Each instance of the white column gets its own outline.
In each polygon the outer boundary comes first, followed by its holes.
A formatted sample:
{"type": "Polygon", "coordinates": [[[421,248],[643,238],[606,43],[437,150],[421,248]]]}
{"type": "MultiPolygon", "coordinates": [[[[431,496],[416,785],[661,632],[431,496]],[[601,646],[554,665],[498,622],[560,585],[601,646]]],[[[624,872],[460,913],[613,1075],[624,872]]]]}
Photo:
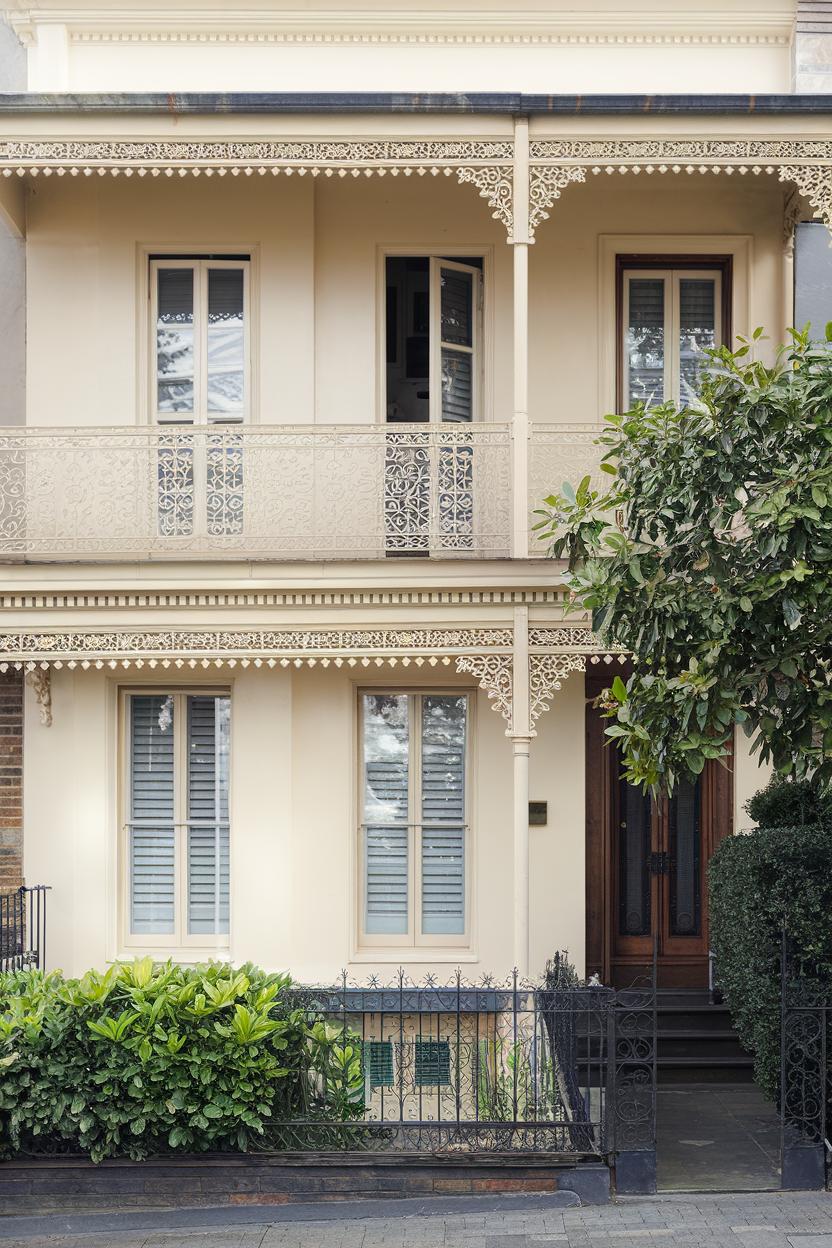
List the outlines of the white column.
{"type": "Polygon", "coordinates": [[[529,827],[528,814],[529,792],[529,763],[530,743],[532,735],[529,712],[528,606],[517,606],[514,611],[513,690],[511,738],[513,747],[513,872],[514,878],[513,901],[514,916],[513,929],[513,947],[514,963],[520,975],[527,975],[529,970],[530,926],[529,903],[529,827]]]}
{"type": "Polygon", "coordinates": [[[525,558],[528,553],[528,438],[529,434],[528,399],[528,263],[529,241],[529,130],[527,118],[518,118],[515,122],[515,152],[513,178],[513,367],[512,471],[513,489],[512,550],[513,558],[525,558]]]}

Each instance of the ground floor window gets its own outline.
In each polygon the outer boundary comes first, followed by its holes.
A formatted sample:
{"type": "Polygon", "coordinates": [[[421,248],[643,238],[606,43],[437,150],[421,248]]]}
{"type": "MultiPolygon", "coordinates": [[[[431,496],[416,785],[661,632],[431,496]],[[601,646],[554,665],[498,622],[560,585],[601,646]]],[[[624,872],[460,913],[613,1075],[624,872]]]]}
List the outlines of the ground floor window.
{"type": "Polygon", "coordinates": [[[467,926],[467,769],[469,762],[469,698],[463,693],[364,692],[360,698],[361,771],[360,858],[362,936],[372,944],[419,945],[463,944],[467,926]]]}
{"type": "Polygon", "coordinates": [[[126,888],[125,925],[128,940],[134,944],[190,945],[227,944],[229,929],[229,782],[230,698],[227,693],[212,691],[126,692],[122,704],[125,751],[125,819],[123,843],[126,888]]]}

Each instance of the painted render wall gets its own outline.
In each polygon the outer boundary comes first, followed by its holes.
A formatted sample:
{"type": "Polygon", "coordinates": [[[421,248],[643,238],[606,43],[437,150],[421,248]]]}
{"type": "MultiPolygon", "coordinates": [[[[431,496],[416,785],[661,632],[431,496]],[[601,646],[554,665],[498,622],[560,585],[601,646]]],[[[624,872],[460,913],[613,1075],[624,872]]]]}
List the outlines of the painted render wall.
{"type": "MultiPolygon", "coordinates": [[[[288,967],[302,980],[326,981],[349,963],[357,975],[369,974],[374,967],[464,965],[466,972],[507,972],[512,966],[512,912],[511,749],[502,720],[483,693],[474,695],[471,807],[473,892],[471,948],[416,954],[406,950],[356,950],[356,800],[355,703],[357,689],[373,685],[445,688],[460,683],[444,669],[417,677],[375,673],[363,679],[332,670],[251,670],[233,673],[231,795],[232,959],[251,959],[271,968],[288,967]]],[[[53,725],[43,727],[28,689],[25,746],[27,775],[49,777],[49,782],[25,786],[25,865],[27,878],[54,885],[49,904],[49,962],[71,973],[102,964],[126,950],[118,937],[115,900],[117,893],[117,679],[101,673],[62,670],[53,674],[53,725]]],[[[539,969],[556,948],[567,948],[579,964],[584,950],[584,828],[583,759],[583,680],[573,675],[557,695],[555,708],[544,717],[532,749],[531,796],[548,802],[549,826],[531,828],[531,896],[532,968],[539,969]]]]}
{"type": "MultiPolygon", "coordinates": [[[[357,978],[405,964],[419,972],[430,967],[451,973],[458,964],[469,974],[509,972],[512,964],[512,915],[511,748],[501,719],[483,693],[475,693],[471,804],[473,892],[471,947],[466,950],[359,950],[355,938],[357,882],[355,701],[358,688],[376,686],[446,687],[460,683],[441,668],[435,675],[354,677],[337,671],[252,669],[232,675],[231,851],[232,905],[231,959],[288,969],[307,983],[331,980],[346,965],[357,978]]],[[[28,776],[49,780],[25,785],[25,877],[54,886],[49,901],[49,963],[73,974],[134,951],[119,940],[116,907],[119,877],[117,782],[117,676],[64,669],[52,675],[54,724],[44,728],[28,687],[24,751],[28,776]]],[[[565,948],[579,967],[583,966],[585,884],[584,693],[581,675],[571,675],[540,722],[531,751],[531,800],[548,802],[548,825],[530,829],[530,884],[531,971],[536,974],[555,950],[565,948]]],[[[744,737],[737,738],[735,827],[748,826],[741,807],[765,779],[748,757],[744,737]]],[[[151,681],[146,677],[127,682],[131,688],[151,681]]]]}
{"type": "MultiPolygon", "coordinates": [[[[512,257],[504,231],[472,189],[443,178],[321,180],[280,178],[116,180],[42,179],[29,199],[27,423],[40,425],[129,424],[143,419],[145,288],[139,246],[178,246],[188,251],[248,246],[258,259],[259,310],[255,316],[259,420],[264,423],[368,423],[379,413],[377,301],[382,248],[438,249],[450,254],[478,246],[486,254],[486,419],[507,420],[511,414],[512,257]]],[[[764,353],[783,335],[782,188],[773,178],[655,177],[599,178],[568,190],[538,231],[530,262],[530,409],[533,420],[594,422],[613,403],[611,369],[603,370],[614,351],[613,264],[606,237],[616,235],[619,250],[684,249],[691,239],[742,240],[749,264],[735,273],[735,332],[764,326],[771,338],[764,353]]]]}
{"type": "MultiPolygon", "coordinates": [[[[25,280],[26,266],[25,243],[14,235],[0,215],[0,361],[0,426],[25,424],[25,280]]],[[[0,91],[13,91],[26,89],[26,53],[18,38],[5,22],[0,21],[0,91]]]]}
{"type": "Polygon", "coordinates": [[[391,0],[356,5],[355,0],[309,0],[301,6],[279,0],[233,7],[206,0],[141,11],[126,0],[110,0],[95,7],[61,0],[29,6],[23,1],[11,16],[17,28],[27,36],[31,89],[66,91],[242,91],[395,91],[666,92],[724,92],[727,83],[737,92],[780,92],[790,90],[792,37],[796,0],[733,0],[692,5],[689,0],[643,0],[635,10],[608,0],[529,0],[515,7],[492,0],[391,0]]]}

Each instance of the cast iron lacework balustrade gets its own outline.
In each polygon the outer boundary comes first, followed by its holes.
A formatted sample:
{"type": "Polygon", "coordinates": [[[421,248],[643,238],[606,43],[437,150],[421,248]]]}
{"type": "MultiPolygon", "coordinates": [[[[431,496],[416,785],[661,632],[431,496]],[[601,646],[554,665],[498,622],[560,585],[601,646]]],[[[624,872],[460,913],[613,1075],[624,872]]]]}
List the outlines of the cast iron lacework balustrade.
{"type": "Polygon", "coordinates": [[[0,558],[144,558],[231,557],[346,559],[422,556],[495,558],[509,555],[511,504],[509,426],[485,423],[472,425],[354,426],[169,426],[58,430],[33,428],[0,434],[0,558]]]}
{"type": "Polygon", "coordinates": [[[432,974],[417,982],[402,971],[388,983],[375,976],[361,986],[344,975],[338,986],[292,989],[292,1003],[313,1020],[326,1019],[343,1037],[332,1070],[311,1072],[305,1113],[285,1126],[284,1147],[385,1151],[554,1153],[574,1157],[605,1158],[621,1150],[653,1150],[655,1135],[655,993],[652,985],[623,992],[601,987],[546,988],[524,981],[515,973],[499,981],[487,975],[469,983],[458,972],[445,984],[432,974]],[[346,1082],[350,1109],[339,1122],[333,1106],[343,1111],[346,1082]]]}

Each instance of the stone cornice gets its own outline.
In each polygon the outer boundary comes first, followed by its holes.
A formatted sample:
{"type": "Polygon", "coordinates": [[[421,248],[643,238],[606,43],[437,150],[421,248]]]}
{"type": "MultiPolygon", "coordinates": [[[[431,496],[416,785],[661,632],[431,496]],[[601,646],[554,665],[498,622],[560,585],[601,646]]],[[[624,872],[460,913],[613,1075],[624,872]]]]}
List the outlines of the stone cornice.
{"type": "Polygon", "coordinates": [[[554,589],[456,589],[368,590],[222,591],[198,590],[167,591],[158,589],[125,591],[120,590],[22,591],[0,593],[0,610],[100,610],[106,613],[126,609],[161,609],[190,610],[300,608],[416,606],[547,605],[563,602],[563,590],[554,589]]]}
{"type": "Polygon", "coordinates": [[[26,10],[9,14],[10,23],[24,43],[34,42],[40,25],[64,25],[73,43],[293,44],[455,46],[630,46],[671,45],[787,46],[791,36],[791,7],[752,9],[739,14],[726,5],[725,10],[706,12],[693,8],[680,13],[634,11],[627,13],[615,7],[601,11],[547,13],[506,7],[506,11],[448,9],[431,13],[346,11],[311,12],[307,10],[272,12],[238,10],[232,14],[200,10],[170,9],[162,16],[139,9],[115,11],[74,9],[26,10]]]}

